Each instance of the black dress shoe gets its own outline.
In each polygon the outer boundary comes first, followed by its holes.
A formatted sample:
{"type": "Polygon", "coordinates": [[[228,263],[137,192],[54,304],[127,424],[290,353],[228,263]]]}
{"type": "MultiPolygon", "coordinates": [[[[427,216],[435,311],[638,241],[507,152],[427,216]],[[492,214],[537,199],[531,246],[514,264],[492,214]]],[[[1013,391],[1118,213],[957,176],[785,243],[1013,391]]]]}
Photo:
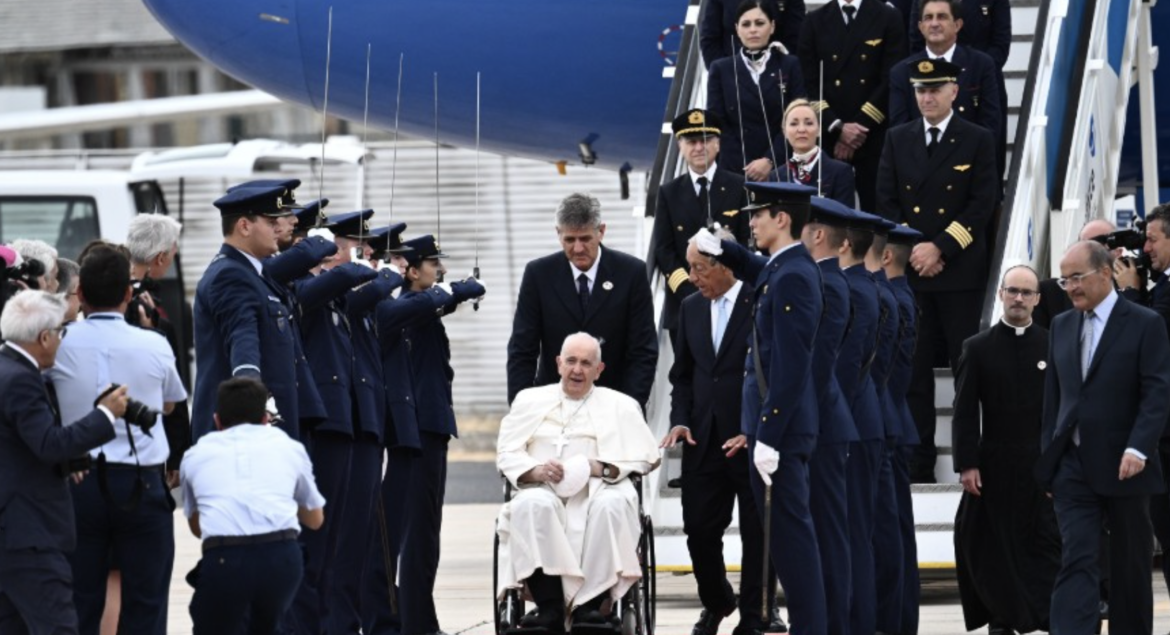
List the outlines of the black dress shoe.
{"type": "Polygon", "coordinates": [[[707,609],[703,609],[698,620],[691,631],[691,635],[717,635],[717,630],[720,624],[726,615],[713,611],[707,609]]]}
{"type": "Polygon", "coordinates": [[[779,613],[778,608],[779,607],[773,606],[769,610],[769,623],[763,631],[767,633],[787,633],[789,629],[779,613]]]}
{"type": "Polygon", "coordinates": [[[520,629],[527,629],[542,630],[551,633],[565,633],[563,611],[544,609],[537,607],[523,616],[520,621],[520,629]]]}
{"type": "Polygon", "coordinates": [[[1018,635],[1012,628],[1004,626],[989,626],[989,635],[1018,635]]]}

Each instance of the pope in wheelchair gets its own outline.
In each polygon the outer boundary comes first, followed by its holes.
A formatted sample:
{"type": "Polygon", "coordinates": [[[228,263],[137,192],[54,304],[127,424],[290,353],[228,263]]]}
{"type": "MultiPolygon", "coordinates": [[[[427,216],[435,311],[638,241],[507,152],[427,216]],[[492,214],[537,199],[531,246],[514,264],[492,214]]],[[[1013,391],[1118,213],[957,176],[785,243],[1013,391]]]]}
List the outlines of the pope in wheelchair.
{"type": "Polygon", "coordinates": [[[584,332],[566,337],[557,360],[560,383],[527,389],[518,394],[509,413],[502,421],[499,435],[497,466],[516,492],[500,511],[496,530],[499,541],[497,598],[514,589],[525,589],[537,607],[520,619],[520,629],[564,633],[567,608],[571,610],[573,629],[609,626],[614,616],[613,607],[642,576],[638,553],[641,525],[639,491],[630,477],[650,473],[660,462],[659,450],[637,402],[620,392],[594,385],[604,368],[599,341],[584,332]]]}

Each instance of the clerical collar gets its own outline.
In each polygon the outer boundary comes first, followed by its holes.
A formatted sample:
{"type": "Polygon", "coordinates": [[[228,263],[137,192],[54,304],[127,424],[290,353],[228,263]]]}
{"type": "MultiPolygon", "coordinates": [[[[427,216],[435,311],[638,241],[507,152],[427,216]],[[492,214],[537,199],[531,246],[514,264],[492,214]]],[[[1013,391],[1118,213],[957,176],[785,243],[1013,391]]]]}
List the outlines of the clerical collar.
{"type": "Polygon", "coordinates": [[[1031,320],[1024,326],[1020,327],[1011,324],[1003,317],[1001,317],[1001,322],[1003,326],[1012,331],[1014,331],[1016,336],[1022,336],[1026,333],[1027,329],[1031,327],[1033,323],[1031,320]]]}

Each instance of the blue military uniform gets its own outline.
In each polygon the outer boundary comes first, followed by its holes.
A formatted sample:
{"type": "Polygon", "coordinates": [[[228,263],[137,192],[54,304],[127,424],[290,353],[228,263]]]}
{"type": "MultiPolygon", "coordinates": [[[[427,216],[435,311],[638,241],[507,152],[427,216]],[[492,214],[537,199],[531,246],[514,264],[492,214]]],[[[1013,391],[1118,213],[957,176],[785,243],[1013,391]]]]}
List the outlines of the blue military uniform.
{"type": "Polygon", "coordinates": [[[876,597],[873,536],[876,498],[884,445],[884,427],[880,415],[876,390],[868,371],[875,353],[880,316],[880,307],[876,285],[863,264],[855,264],[843,270],[850,290],[851,324],[837,360],[836,373],[845,399],[849,403],[859,439],[852,449],[847,468],[848,515],[852,573],[852,606],[850,612],[850,632],[861,633],[874,632],[876,597]]]}
{"type": "MultiPolygon", "coordinates": [[[[756,292],[755,325],[746,363],[747,373],[744,381],[742,431],[751,439],[753,456],[760,441],[780,453],[779,465],[772,477],[772,507],[765,505],[763,483],[756,472],[752,480],[761,512],[772,514],[770,542],[772,562],[788,600],[790,621],[809,633],[822,634],[827,632],[825,593],[821,561],[809,505],[809,458],[815,449],[819,428],[816,389],[811,378],[816,334],[823,310],[822,274],[804,246],[796,242],[781,249],[768,260],[755,255],[736,243],[722,241],[722,254],[718,258],[742,279],[755,279],[756,292]]],[[[796,217],[807,216],[812,187],[781,183],[749,183],[751,204],[744,211],[763,212],[774,207],[796,217]]]]}
{"type": "MultiPolygon", "coordinates": [[[[216,408],[216,393],[219,383],[234,376],[248,376],[261,378],[272,394],[282,418],[278,425],[292,438],[299,438],[296,337],[291,311],[284,301],[285,288],[264,272],[261,260],[225,243],[219,253],[211,262],[197,286],[194,311],[196,357],[198,361],[193,403],[192,432],[194,440],[214,429],[213,414],[216,408]]],[[[286,190],[280,186],[265,188],[241,188],[214,202],[224,217],[252,214],[273,217],[288,215],[292,212],[281,205],[286,190]]]]}
{"type": "MultiPolygon", "coordinates": [[[[835,371],[841,346],[850,327],[850,292],[848,283],[835,256],[818,261],[823,280],[824,308],[817,333],[812,368],[812,374],[818,397],[819,431],[816,448],[809,463],[810,477],[809,505],[817,535],[824,575],[829,634],[848,634],[852,574],[849,541],[847,481],[847,462],[850,446],[860,440],[848,403],[842,393],[835,371]]],[[[856,218],[851,209],[831,199],[814,197],[810,222],[847,228],[856,218]]]]}
{"type": "MultiPolygon", "coordinates": [[[[901,428],[892,462],[895,491],[898,506],[900,534],[903,546],[903,584],[901,618],[902,633],[914,633],[918,632],[920,592],[916,535],[909,469],[909,459],[914,447],[918,445],[918,434],[909,410],[906,399],[913,368],[913,357],[917,339],[917,312],[913,293],[905,274],[887,280],[897,302],[899,321],[898,343],[887,382],[887,389],[901,422],[901,428]]],[[[912,246],[922,238],[922,233],[905,226],[897,226],[889,231],[889,243],[912,246]]]]}
{"type": "MultiPolygon", "coordinates": [[[[455,309],[457,303],[483,295],[484,288],[473,279],[452,283],[450,294],[438,287],[406,290],[395,303],[409,302],[427,305],[416,296],[426,295],[434,309],[402,325],[404,338],[409,342],[408,352],[420,441],[420,455],[410,461],[410,470],[405,487],[408,491],[404,509],[409,522],[405,530],[400,548],[401,559],[399,572],[401,624],[400,631],[403,635],[421,635],[440,631],[434,603],[434,586],[439,557],[439,539],[446,480],[448,441],[457,434],[452,395],[453,370],[450,365],[450,347],[441,318],[455,309]]],[[[444,258],[434,237],[429,235],[404,242],[410,251],[403,253],[411,269],[421,267],[424,260],[444,258]]]]}

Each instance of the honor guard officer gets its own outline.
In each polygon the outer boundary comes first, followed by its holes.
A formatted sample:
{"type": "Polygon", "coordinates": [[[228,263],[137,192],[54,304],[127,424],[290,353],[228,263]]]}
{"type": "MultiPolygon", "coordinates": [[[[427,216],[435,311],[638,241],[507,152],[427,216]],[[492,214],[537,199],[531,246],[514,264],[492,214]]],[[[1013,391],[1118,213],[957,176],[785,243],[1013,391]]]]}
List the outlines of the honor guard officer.
{"type": "MultiPolygon", "coordinates": [[[[302,535],[307,557],[305,575],[294,604],[293,616],[297,632],[315,634],[329,631],[333,596],[330,586],[333,563],[346,528],[350,470],[355,446],[355,424],[363,415],[355,404],[355,355],[352,340],[353,325],[347,313],[345,296],[350,289],[373,279],[377,274],[370,268],[346,262],[298,281],[293,287],[303,312],[306,353],[315,382],[328,416],[307,435],[306,444],[314,465],[318,486],[336,512],[325,521],[322,531],[302,535]]],[[[358,227],[372,214],[372,210],[334,216],[323,227],[335,235],[347,233],[352,225],[358,227]]],[[[339,254],[329,259],[330,264],[349,259],[348,244],[335,239],[339,254]]]]}
{"type": "Polygon", "coordinates": [[[450,293],[435,285],[444,271],[440,258],[444,257],[434,236],[427,235],[404,242],[411,250],[403,254],[407,261],[405,276],[408,285],[396,303],[406,300],[427,304],[410,298],[421,293],[432,296],[431,303],[435,308],[430,314],[405,325],[404,337],[410,342],[408,349],[414,388],[421,452],[412,462],[408,481],[401,486],[408,490],[404,513],[409,519],[401,546],[400,593],[401,635],[422,635],[441,632],[435,611],[434,586],[439,560],[439,542],[442,520],[442,507],[445,494],[448,442],[457,432],[452,393],[453,370],[450,365],[450,346],[441,318],[455,310],[457,304],[483,296],[486,290],[474,277],[451,283],[450,293]]]}
{"type": "MultiPolygon", "coordinates": [[[[355,406],[353,450],[350,461],[344,527],[339,530],[340,542],[333,562],[328,633],[346,634],[359,632],[363,622],[360,610],[363,590],[362,579],[367,565],[369,530],[382,480],[383,450],[387,432],[386,384],[375,316],[376,307],[402,286],[404,279],[393,267],[383,267],[372,281],[348,292],[345,298],[345,306],[350,326],[354,358],[354,374],[351,382],[355,406]]],[[[364,220],[359,224],[351,220],[348,224],[332,227],[342,251],[338,263],[361,254],[368,263],[373,248],[369,239],[370,231],[364,220]]]]}
{"type": "Polygon", "coordinates": [[[788,183],[749,183],[751,226],[758,246],[772,255],[766,259],[735,243],[718,240],[704,229],[697,235],[701,251],[715,256],[741,279],[756,280],[754,328],[746,362],[742,430],[753,442],[753,461],[759,475],[752,480],[761,514],[769,514],[771,559],[788,601],[789,619],[796,632],[823,635],[828,631],[821,561],[809,505],[809,459],[816,446],[819,424],[816,391],[811,376],[815,339],[823,308],[821,273],[799,239],[809,216],[809,199],[816,189],[788,183]],[[771,509],[765,503],[764,486],[770,487],[771,509]]]}
{"type": "Polygon", "coordinates": [[[737,241],[746,245],[750,231],[748,227],[746,214],[739,214],[746,201],[743,176],[717,167],[722,123],[719,118],[701,109],[692,109],[676,117],[672,124],[679,151],[688,167],[688,172],[661,186],[658,192],[653,233],[655,249],[655,265],[665,278],[669,291],[664,309],[664,323],[674,336],[681,301],[697,289],[689,280],[686,255],[689,240],[701,227],[711,228],[716,225],[727,227],[737,241]]]}
{"type": "Polygon", "coordinates": [[[262,261],[277,252],[277,219],[292,214],[281,201],[287,190],[281,187],[237,189],[214,202],[220,211],[225,242],[206,270],[197,287],[194,310],[196,356],[198,360],[192,421],[193,438],[197,439],[213,429],[217,385],[232,376],[262,377],[272,393],[282,420],[277,424],[293,438],[299,438],[299,417],[296,366],[295,326],[290,319],[290,311],[283,301],[284,288],[265,272],[262,261]]]}
{"type": "Polygon", "coordinates": [[[372,250],[369,259],[376,268],[381,268],[380,263],[393,264],[401,272],[406,262],[399,256],[396,260],[395,255],[401,253],[402,249],[401,236],[407,226],[405,222],[398,222],[385,227],[376,228],[371,230],[368,236],[363,237],[372,250]]]}
{"type": "Polygon", "coordinates": [[[881,257],[887,243],[888,232],[897,225],[884,219],[878,218],[874,226],[874,240],[865,257],[865,265],[877,286],[879,302],[879,322],[877,346],[870,369],[871,378],[878,396],[880,418],[883,428],[885,441],[875,509],[874,545],[877,598],[877,631],[896,633],[901,632],[901,611],[904,570],[903,550],[893,466],[893,455],[901,434],[901,416],[894,408],[888,392],[887,382],[898,345],[899,320],[898,305],[881,265],[881,257]]]}
{"type": "Polygon", "coordinates": [[[909,461],[920,440],[906,401],[906,396],[911,379],[914,352],[917,341],[917,310],[914,296],[905,273],[912,249],[923,238],[922,233],[901,224],[889,230],[886,248],[882,253],[881,264],[897,303],[899,324],[897,348],[887,382],[887,391],[901,422],[901,431],[892,460],[895,490],[903,548],[903,582],[901,620],[902,632],[914,633],[918,632],[920,595],[915,523],[914,519],[909,468],[909,461]]]}
{"type": "Polygon", "coordinates": [[[863,261],[873,242],[873,227],[879,218],[855,211],[853,221],[848,225],[839,260],[849,288],[850,325],[838,356],[835,372],[844,398],[848,404],[859,439],[852,447],[847,465],[847,493],[851,570],[852,602],[850,613],[850,633],[871,633],[875,631],[876,591],[873,536],[876,499],[884,445],[884,426],[880,416],[877,392],[868,369],[876,352],[880,313],[877,288],[863,261]]]}
{"type": "Polygon", "coordinates": [[[856,222],[857,216],[852,209],[832,199],[813,197],[810,220],[802,231],[802,241],[822,272],[824,308],[817,332],[813,354],[812,377],[817,392],[819,425],[817,445],[809,462],[810,493],[809,505],[816,531],[824,577],[829,634],[849,634],[851,580],[847,485],[847,462],[850,446],[860,440],[848,405],[835,374],[841,346],[849,329],[850,315],[850,288],[840,265],[839,256],[846,243],[847,228],[856,222]]]}
{"type": "Polygon", "coordinates": [[[807,15],[802,27],[797,55],[801,61],[805,83],[814,105],[822,115],[824,142],[834,158],[851,163],[856,170],[856,187],[861,209],[874,210],[878,165],[888,124],[889,76],[891,67],[906,56],[905,23],[898,9],[876,0],[833,0],[807,15]]]}
{"type": "Polygon", "coordinates": [[[905,223],[924,234],[926,240],[913,248],[908,276],[920,310],[919,335],[913,376],[908,400],[921,440],[912,471],[915,482],[934,482],[935,447],[934,366],[936,351],[947,358],[954,370],[963,340],[977,332],[984,287],[987,279],[989,246],[984,238],[998,197],[994,134],[955,115],[952,106],[958,91],[955,81],[961,68],[944,60],[923,60],[912,66],[910,77],[923,118],[891,129],[882,156],[878,214],[897,223],[905,223]]]}

